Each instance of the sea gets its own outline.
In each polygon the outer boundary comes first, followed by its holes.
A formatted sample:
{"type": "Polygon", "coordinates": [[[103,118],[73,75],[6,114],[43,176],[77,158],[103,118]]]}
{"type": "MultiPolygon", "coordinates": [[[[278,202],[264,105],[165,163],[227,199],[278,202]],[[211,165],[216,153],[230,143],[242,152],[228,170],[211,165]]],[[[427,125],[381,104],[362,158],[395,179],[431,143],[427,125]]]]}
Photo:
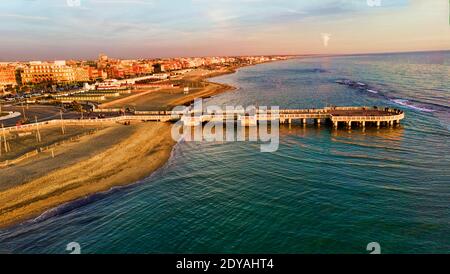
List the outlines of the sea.
{"type": "Polygon", "coordinates": [[[280,125],[279,149],[273,152],[261,152],[259,142],[196,142],[182,141],[175,146],[170,159],[165,166],[147,178],[134,184],[93,195],[48,211],[37,218],[0,231],[0,253],[69,253],[67,245],[74,242],[80,245],[81,253],[300,253],[369,253],[367,244],[376,242],[383,253],[450,253],[450,51],[442,51],[291,59],[242,68],[233,74],[216,77],[211,80],[232,85],[237,89],[208,98],[207,105],[278,106],[282,108],[319,108],[329,106],[387,106],[403,110],[406,116],[399,126],[392,127],[340,128],[336,130],[327,125],[280,125]],[[342,84],[342,80],[365,84],[359,86],[342,84]]]}

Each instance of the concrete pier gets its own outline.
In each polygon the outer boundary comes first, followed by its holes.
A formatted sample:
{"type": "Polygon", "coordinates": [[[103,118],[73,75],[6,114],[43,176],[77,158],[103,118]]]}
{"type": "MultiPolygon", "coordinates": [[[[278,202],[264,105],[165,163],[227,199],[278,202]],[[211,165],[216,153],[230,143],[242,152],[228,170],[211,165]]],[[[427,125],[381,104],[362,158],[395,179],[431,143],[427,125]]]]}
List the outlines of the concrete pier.
{"type": "MultiPolygon", "coordinates": [[[[250,115],[236,111],[232,113],[242,124],[247,126],[252,125],[256,125],[258,121],[279,120],[280,123],[287,123],[291,124],[296,120],[300,121],[305,126],[308,119],[313,119],[316,125],[319,126],[325,121],[329,120],[336,129],[342,121],[349,128],[356,124],[364,128],[370,124],[378,126],[377,127],[394,125],[394,123],[398,124],[404,117],[403,111],[384,107],[329,107],[321,109],[281,109],[276,111],[266,110],[257,110],[254,114],[250,115]]],[[[230,117],[230,113],[216,113],[212,114],[204,114],[200,116],[202,122],[225,120],[225,117],[230,117]]],[[[191,117],[185,114],[182,118],[186,125],[198,124],[199,115],[191,117]],[[196,121],[190,121],[191,118],[196,121]]],[[[173,121],[174,113],[170,112],[165,112],[166,115],[170,115],[173,121]]],[[[148,119],[151,120],[151,115],[148,119]]]]}
{"type": "MultiPolygon", "coordinates": [[[[252,114],[245,113],[244,110],[234,110],[230,112],[209,113],[205,111],[200,114],[198,110],[176,111],[136,111],[131,115],[101,119],[85,119],[82,123],[99,123],[111,121],[112,122],[121,120],[152,121],[171,122],[180,121],[187,126],[198,126],[206,122],[215,122],[238,121],[244,126],[256,126],[258,122],[265,121],[269,122],[277,121],[281,123],[287,122],[291,124],[296,120],[300,122],[305,126],[308,119],[314,119],[317,125],[321,124],[325,121],[330,121],[332,125],[336,128],[341,124],[345,124],[350,127],[355,124],[357,124],[364,128],[369,125],[375,125],[379,128],[382,124],[387,126],[397,124],[405,117],[404,112],[398,109],[394,109],[385,107],[328,107],[320,109],[282,109],[276,110],[258,109],[252,114]]],[[[5,128],[7,130],[24,129],[35,126],[33,123],[25,125],[5,128]]],[[[64,119],[64,123],[80,123],[79,119],[75,121],[64,119]]],[[[115,111],[110,110],[111,114],[115,111]]]]}

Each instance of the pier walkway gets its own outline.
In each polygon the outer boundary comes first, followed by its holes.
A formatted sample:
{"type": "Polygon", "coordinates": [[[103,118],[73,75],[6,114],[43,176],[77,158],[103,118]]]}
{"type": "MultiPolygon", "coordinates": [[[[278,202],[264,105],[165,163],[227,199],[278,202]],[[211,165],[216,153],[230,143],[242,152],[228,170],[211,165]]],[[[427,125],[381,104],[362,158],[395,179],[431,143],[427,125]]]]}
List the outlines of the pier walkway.
{"type": "MultiPolygon", "coordinates": [[[[218,112],[210,113],[206,111],[199,113],[193,110],[183,111],[136,111],[133,113],[108,118],[96,119],[55,119],[42,122],[2,128],[6,131],[27,130],[32,130],[37,127],[63,124],[82,125],[104,123],[111,123],[127,121],[156,121],[165,122],[182,121],[185,126],[197,126],[207,122],[224,122],[235,121],[244,126],[254,126],[263,121],[278,121],[283,124],[298,121],[305,126],[311,120],[318,125],[322,123],[331,122],[334,127],[338,127],[341,123],[351,128],[353,124],[363,127],[367,125],[375,125],[379,127],[383,125],[390,126],[397,124],[405,117],[404,112],[398,109],[382,107],[327,107],[322,109],[291,109],[269,110],[257,109],[252,113],[248,113],[244,110],[235,110],[224,113],[218,112]]],[[[101,112],[118,113],[119,109],[102,109],[101,112]]]]}
{"type": "Polygon", "coordinates": [[[135,114],[143,116],[147,116],[149,120],[167,121],[181,119],[185,125],[195,126],[205,122],[215,121],[219,122],[224,121],[230,121],[234,120],[240,122],[243,126],[256,125],[260,121],[266,121],[279,120],[280,123],[291,123],[296,120],[305,125],[308,120],[314,120],[315,124],[320,124],[324,122],[331,121],[334,126],[338,127],[341,122],[351,127],[353,123],[363,127],[370,123],[377,126],[399,124],[400,120],[404,119],[404,112],[398,109],[383,107],[374,107],[328,107],[321,109],[284,109],[276,110],[256,109],[253,114],[249,114],[242,110],[236,110],[224,112],[214,112],[208,113],[206,110],[201,113],[196,113],[193,111],[187,112],[159,111],[136,111],[135,114]]]}

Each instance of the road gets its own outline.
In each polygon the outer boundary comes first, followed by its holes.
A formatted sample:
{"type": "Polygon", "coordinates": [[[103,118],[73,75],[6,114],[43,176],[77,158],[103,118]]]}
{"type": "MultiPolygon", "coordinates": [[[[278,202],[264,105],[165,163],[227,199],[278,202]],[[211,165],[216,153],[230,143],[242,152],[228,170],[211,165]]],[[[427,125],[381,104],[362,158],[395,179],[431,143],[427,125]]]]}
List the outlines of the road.
{"type": "MultiPolygon", "coordinates": [[[[2,111],[9,111],[20,112],[22,115],[16,118],[1,121],[5,127],[15,126],[18,121],[22,119],[24,115],[28,118],[30,122],[35,123],[35,116],[39,122],[55,119],[60,119],[61,115],[60,114],[61,107],[57,106],[35,105],[24,105],[23,107],[20,105],[6,105],[2,106],[2,111]]],[[[63,111],[62,115],[63,119],[77,119],[81,118],[81,114],[77,112],[71,111],[63,111]]],[[[86,118],[91,117],[97,117],[98,114],[94,113],[90,114],[85,114],[82,115],[86,118]]],[[[101,113],[108,117],[113,117],[118,115],[118,113],[101,113]]]]}

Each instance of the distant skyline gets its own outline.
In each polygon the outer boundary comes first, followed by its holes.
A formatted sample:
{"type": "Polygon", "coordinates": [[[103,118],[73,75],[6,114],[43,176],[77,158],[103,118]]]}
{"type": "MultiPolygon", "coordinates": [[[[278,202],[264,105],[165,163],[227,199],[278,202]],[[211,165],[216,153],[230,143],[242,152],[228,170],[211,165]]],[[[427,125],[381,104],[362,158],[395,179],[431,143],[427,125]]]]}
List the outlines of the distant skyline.
{"type": "Polygon", "coordinates": [[[5,0],[0,2],[0,61],[76,59],[95,59],[101,51],[116,58],[148,58],[184,56],[306,54],[349,54],[411,51],[450,50],[449,0],[325,0],[321,1],[265,0],[168,0],[5,0]]]}

